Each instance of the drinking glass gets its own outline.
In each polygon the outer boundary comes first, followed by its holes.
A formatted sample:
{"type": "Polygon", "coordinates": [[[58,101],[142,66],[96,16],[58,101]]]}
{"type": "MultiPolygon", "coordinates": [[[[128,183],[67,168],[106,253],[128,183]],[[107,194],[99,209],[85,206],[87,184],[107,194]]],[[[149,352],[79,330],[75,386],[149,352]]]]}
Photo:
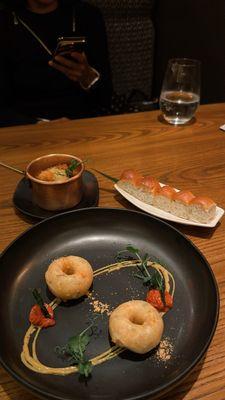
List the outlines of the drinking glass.
{"type": "Polygon", "coordinates": [[[177,125],[186,123],[192,119],[199,104],[200,100],[200,61],[184,58],[178,58],[169,60],[166,71],[162,87],[160,98],[160,108],[164,118],[168,123],[177,125]]]}

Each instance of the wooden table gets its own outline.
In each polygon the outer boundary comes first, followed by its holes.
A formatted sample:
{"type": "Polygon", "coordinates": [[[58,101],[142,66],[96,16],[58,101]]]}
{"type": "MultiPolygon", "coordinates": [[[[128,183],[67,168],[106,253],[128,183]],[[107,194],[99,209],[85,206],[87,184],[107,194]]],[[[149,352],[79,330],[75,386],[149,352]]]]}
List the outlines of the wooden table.
{"type": "MultiPolygon", "coordinates": [[[[149,112],[93,119],[48,123],[31,126],[5,128],[0,130],[0,160],[23,169],[29,161],[43,154],[60,152],[74,154],[84,159],[89,158],[88,168],[94,167],[116,177],[120,176],[121,171],[130,167],[138,170],[144,174],[151,174],[163,182],[180,189],[190,189],[197,195],[203,194],[212,197],[221,207],[225,209],[225,133],[218,129],[225,121],[225,104],[200,106],[196,116],[196,121],[192,124],[184,126],[171,126],[160,121],[159,112],[149,112]]],[[[215,229],[192,228],[179,225],[175,226],[190,238],[205,255],[212,267],[219,286],[221,305],[219,323],[213,340],[205,358],[192,372],[187,379],[171,393],[166,396],[166,400],[191,400],[195,399],[220,400],[225,399],[225,216],[215,229]]],[[[1,195],[0,200],[0,251],[4,249],[10,242],[31,225],[14,210],[11,197],[21,176],[1,167],[0,174],[1,195]]],[[[0,367],[0,400],[31,400],[36,398],[31,395],[0,367]]],[[[99,175],[100,197],[99,206],[135,208],[114,191],[112,183],[99,175]]]]}

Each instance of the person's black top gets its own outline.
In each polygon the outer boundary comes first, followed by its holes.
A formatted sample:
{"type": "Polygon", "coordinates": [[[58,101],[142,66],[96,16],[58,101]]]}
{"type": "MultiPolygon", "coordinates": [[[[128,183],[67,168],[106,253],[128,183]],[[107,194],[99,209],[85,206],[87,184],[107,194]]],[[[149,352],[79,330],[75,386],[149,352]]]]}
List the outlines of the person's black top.
{"type": "Polygon", "coordinates": [[[53,58],[20,22],[10,10],[2,10],[0,16],[0,125],[32,122],[37,118],[53,119],[62,117],[75,118],[90,116],[94,116],[109,106],[110,102],[112,89],[111,85],[106,36],[103,19],[98,9],[81,1],[67,2],[61,1],[59,6],[55,11],[45,14],[37,14],[25,9],[16,10],[16,15],[34,31],[53,53],[55,49],[58,37],[65,36],[85,36],[87,40],[86,53],[89,64],[100,73],[100,79],[91,89],[86,91],[81,88],[79,84],[72,81],[60,72],[49,66],[47,62],[53,58]],[[75,16],[75,35],[73,31],[73,12],[75,16]]]}

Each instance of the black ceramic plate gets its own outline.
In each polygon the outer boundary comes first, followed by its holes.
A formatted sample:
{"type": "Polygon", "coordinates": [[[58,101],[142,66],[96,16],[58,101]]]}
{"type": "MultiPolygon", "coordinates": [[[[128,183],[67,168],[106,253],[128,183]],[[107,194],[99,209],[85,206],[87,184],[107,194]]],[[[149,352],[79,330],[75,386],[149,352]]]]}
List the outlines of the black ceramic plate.
{"type": "MultiPolygon", "coordinates": [[[[13,202],[16,209],[27,216],[31,218],[42,220],[61,213],[65,213],[65,210],[59,211],[51,211],[45,210],[36,205],[32,201],[32,191],[29,182],[25,177],[18,183],[13,198],[13,202]]],[[[98,183],[96,178],[90,171],[85,171],[83,175],[83,195],[82,199],[79,204],[75,206],[72,210],[84,208],[94,207],[98,205],[99,196],[99,192],[98,183]]]]}
{"type": "MultiPolygon", "coordinates": [[[[3,367],[30,390],[45,399],[75,400],[74,399],[130,400],[147,398],[152,399],[164,393],[180,382],[202,357],[209,345],[216,328],[219,304],[217,286],[212,272],[206,260],[194,245],[178,231],[167,224],[151,216],[127,210],[114,209],[91,208],[58,215],[39,223],[23,234],[8,247],[0,258],[0,323],[1,327],[0,360],[3,367]],[[173,273],[176,283],[175,302],[172,310],[164,318],[165,328],[163,337],[168,339],[173,346],[172,357],[166,362],[157,359],[155,350],[143,357],[127,351],[117,358],[95,367],[88,383],[80,382],[78,374],[61,377],[37,374],[27,369],[20,361],[20,355],[24,334],[28,327],[28,314],[33,303],[31,289],[35,287],[40,288],[46,300],[52,298],[46,289],[44,274],[51,260],[64,255],[78,255],[86,258],[95,269],[114,262],[114,257],[118,251],[125,248],[129,242],[136,246],[144,253],[147,252],[162,262],[173,273]]],[[[42,361],[52,366],[62,366],[62,361],[58,359],[54,351],[55,345],[64,345],[68,338],[81,331],[93,317],[93,310],[87,298],[66,306],[59,306],[56,313],[57,323],[55,327],[42,332],[38,345],[38,353],[42,361]]],[[[95,279],[93,284],[94,296],[98,299],[109,304],[111,308],[129,299],[144,298],[146,291],[127,268],[95,279]]],[[[99,335],[93,338],[88,348],[88,356],[96,355],[107,349],[110,344],[107,328],[108,317],[104,315],[98,320],[100,331],[99,335]]]]}

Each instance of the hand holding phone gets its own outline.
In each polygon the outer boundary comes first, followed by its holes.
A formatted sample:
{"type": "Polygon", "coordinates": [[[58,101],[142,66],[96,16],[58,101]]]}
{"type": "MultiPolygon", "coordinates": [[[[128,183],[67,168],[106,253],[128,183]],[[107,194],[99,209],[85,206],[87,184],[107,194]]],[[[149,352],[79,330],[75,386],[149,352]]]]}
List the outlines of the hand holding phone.
{"type": "Polygon", "coordinates": [[[73,52],[77,52],[81,53],[85,52],[86,42],[86,38],[84,37],[59,37],[57,41],[57,46],[54,53],[54,58],[58,55],[71,59],[71,53],[73,52]]]}
{"type": "Polygon", "coordinates": [[[85,49],[86,41],[85,37],[63,37],[58,39],[58,43],[55,51],[53,56],[53,60],[49,62],[50,66],[66,75],[69,79],[80,84],[83,89],[87,89],[96,82],[99,78],[99,73],[90,66],[88,62],[87,58],[85,54],[85,49]]]}

